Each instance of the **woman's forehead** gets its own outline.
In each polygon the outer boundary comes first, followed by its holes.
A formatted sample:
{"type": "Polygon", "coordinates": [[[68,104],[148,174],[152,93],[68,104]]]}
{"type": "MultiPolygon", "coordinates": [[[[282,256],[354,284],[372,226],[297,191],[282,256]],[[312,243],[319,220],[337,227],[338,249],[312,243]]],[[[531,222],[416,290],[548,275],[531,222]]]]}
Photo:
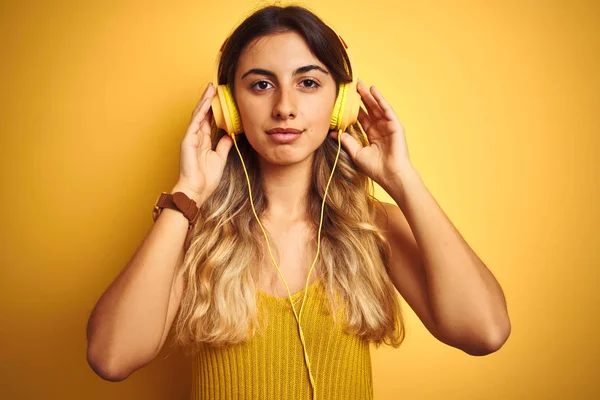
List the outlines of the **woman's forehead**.
{"type": "Polygon", "coordinates": [[[311,64],[319,65],[326,69],[322,62],[314,55],[303,38],[297,32],[284,32],[261,37],[254,40],[243,51],[238,62],[239,70],[243,70],[253,68],[276,68],[281,71],[286,70],[293,70],[304,65],[311,64]]]}

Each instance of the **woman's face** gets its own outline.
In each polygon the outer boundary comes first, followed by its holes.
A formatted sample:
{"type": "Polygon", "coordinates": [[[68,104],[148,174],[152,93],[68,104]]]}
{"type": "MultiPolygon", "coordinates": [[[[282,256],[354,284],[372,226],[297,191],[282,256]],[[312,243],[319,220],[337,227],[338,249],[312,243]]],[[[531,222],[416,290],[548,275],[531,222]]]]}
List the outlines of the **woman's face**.
{"type": "Polygon", "coordinates": [[[245,134],[250,144],[266,162],[279,165],[287,165],[300,162],[312,156],[313,152],[323,143],[327,136],[336,95],[336,83],[324,64],[313,55],[302,37],[293,31],[257,38],[241,54],[235,76],[235,97],[245,134]],[[301,131],[300,135],[284,136],[291,141],[283,143],[274,135],[267,133],[274,128],[295,129],[301,131]]]}

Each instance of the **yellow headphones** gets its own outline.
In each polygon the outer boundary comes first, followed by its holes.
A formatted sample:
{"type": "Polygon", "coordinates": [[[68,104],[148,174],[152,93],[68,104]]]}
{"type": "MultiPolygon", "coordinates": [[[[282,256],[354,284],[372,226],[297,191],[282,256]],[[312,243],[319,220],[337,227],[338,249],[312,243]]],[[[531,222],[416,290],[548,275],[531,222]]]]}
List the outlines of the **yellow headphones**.
{"type": "MultiPolygon", "coordinates": [[[[236,135],[243,132],[240,116],[229,86],[218,84],[218,67],[223,50],[227,41],[226,39],[218,53],[213,81],[217,93],[212,100],[213,116],[217,127],[226,131],[232,138],[241,161],[247,181],[251,206],[257,221],[264,234],[271,258],[288,292],[290,303],[299,328],[299,333],[303,348],[311,385],[313,390],[313,400],[317,399],[315,383],[312,375],[303,333],[300,322],[310,276],[317,260],[320,248],[320,240],[324,206],[327,193],[337,162],[341,146],[341,134],[349,126],[357,122],[361,98],[357,90],[357,78],[355,73],[351,83],[340,84],[330,123],[330,130],[338,130],[338,149],[330,177],[325,189],[321,213],[317,244],[317,253],[308,274],[304,291],[303,299],[298,316],[293,302],[289,288],[272,254],[268,238],[265,230],[259,219],[253,204],[250,182],[243,159],[236,142],[236,135]]],[[[337,35],[345,50],[350,61],[350,55],[348,51],[348,47],[341,36],[337,35]]]]}

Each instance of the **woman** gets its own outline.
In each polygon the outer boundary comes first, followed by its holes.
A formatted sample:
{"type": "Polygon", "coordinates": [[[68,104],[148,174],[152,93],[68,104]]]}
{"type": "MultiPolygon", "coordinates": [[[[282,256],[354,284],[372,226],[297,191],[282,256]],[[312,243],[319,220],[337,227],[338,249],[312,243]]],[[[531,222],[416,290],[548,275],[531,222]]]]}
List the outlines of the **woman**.
{"type": "Polygon", "coordinates": [[[269,6],[252,14],[231,35],[222,48],[216,85],[227,85],[235,101],[243,134],[231,135],[214,125],[215,87],[209,84],[193,113],[191,122],[181,145],[180,179],[170,193],[182,192],[200,208],[190,221],[177,209],[164,208],[136,254],[96,305],[88,326],[88,360],[93,369],[106,380],[122,380],[157,356],[174,324],[175,342],[187,348],[194,359],[193,399],[369,399],[373,397],[369,344],[399,346],[405,336],[398,293],[405,299],[431,333],[441,341],[476,356],[496,351],[507,339],[511,328],[502,291],[491,273],[460,236],[424,186],[409,159],[403,127],[378,90],[358,82],[358,91],[366,110],[360,109],[357,122],[340,133],[329,128],[340,86],[352,82],[352,69],[343,43],[329,27],[306,8],[269,6]],[[379,203],[372,195],[374,180],[399,204],[379,203]]]}

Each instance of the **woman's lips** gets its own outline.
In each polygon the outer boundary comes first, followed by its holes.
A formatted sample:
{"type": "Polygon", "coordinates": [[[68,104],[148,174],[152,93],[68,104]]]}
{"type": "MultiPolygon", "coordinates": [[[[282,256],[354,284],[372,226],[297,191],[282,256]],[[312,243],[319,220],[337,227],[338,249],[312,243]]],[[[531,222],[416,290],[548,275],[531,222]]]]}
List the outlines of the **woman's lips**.
{"type": "Polygon", "coordinates": [[[283,144],[292,142],[301,137],[302,131],[296,129],[288,128],[275,128],[266,132],[271,140],[277,143],[283,144]]]}
{"type": "Polygon", "coordinates": [[[273,141],[277,143],[285,144],[286,143],[290,143],[294,141],[300,137],[302,133],[272,133],[274,134],[269,134],[268,137],[273,141]]]}

